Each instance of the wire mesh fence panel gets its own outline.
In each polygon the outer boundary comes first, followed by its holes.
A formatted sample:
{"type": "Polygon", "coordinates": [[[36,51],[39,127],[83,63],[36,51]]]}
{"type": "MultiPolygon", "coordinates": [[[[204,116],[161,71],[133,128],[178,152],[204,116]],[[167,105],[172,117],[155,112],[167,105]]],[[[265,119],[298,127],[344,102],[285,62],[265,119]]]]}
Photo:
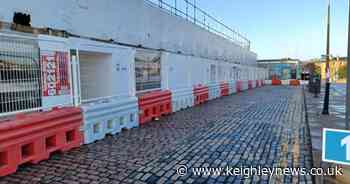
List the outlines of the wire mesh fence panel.
{"type": "Polygon", "coordinates": [[[0,35],[0,106],[0,115],[5,113],[30,109],[40,107],[41,105],[41,79],[39,55],[39,49],[37,41],[29,39],[11,37],[0,35]]]}

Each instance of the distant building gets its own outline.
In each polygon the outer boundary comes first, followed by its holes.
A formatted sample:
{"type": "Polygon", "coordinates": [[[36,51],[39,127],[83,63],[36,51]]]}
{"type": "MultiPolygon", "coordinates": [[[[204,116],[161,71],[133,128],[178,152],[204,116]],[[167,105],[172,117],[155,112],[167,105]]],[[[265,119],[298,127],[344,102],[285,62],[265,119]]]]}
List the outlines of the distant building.
{"type": "Polygon", "coordinates": [[[269,79],[276,78],[281,80],[296,79],[300,79],[301,77],[301,62],[299,59],[283,58],[281,59],[277,59],[259,60],[257,61],[258,67],[260,67],[265,68],[269,70],[269,79]]]}

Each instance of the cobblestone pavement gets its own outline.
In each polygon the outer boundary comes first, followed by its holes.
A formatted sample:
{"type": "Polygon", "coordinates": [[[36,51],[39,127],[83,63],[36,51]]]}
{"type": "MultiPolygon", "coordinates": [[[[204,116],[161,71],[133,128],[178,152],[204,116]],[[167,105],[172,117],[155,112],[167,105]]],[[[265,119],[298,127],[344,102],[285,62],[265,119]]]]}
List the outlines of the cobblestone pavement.
{"type": "Polygon", "coordinates": [[[277,87],[268,86],[261,88],[212,101],[200,106],[173,114],[143,127],[126,131],[90,145],[86,145],[64,154],[56,154],[50,160],[44,161],[37,165],[27,165],[20,168],[17,173],[0,179],[0,183],[65,183],[69,184],[80,183],[176,183],[227,183],[311,183],[312,179],[310,176],[286,176],[260,177],[256,176],[248,178],[240,176],[196,176],[191,172],[191,168],[198,167],[248,167],[253,166],[270,167],[300,167],[311,168],[311,161],[310,146],[306,124],[304,120],[305,113],[301,89],[292,87],[277,87]],[[179,176],[176,170],[181,165],[188,167],[188,173],[184,176],[179,176]]]}
{"type": "Polygon", "coordinates": [[[321,93],[318,98],[315,98],[313,93],[306,92],[306,99],[308,111],[310,128],[311,128],[312,141],[313,149],[321,151],[322,147],[322,128],[332,128],[345,129],[345,103],[346,97],[343,91],[339,89],[343,88],[337,88],[337,86],[332,84],[330,91],[329,110],[330,114],[329,116],[325,116],[321,114],[322,112],[324,100],[324,89],[323,87],[321,93]]]}
{"type": "MultiPolygon", "coordinates": [[[[323,109],[324,97],[324,88],[322,88],[321,93],[318,98],[314,98],[314,94],[307,92],[307,88],[305,88],[306,93],[306,100],[308,115],[308,119],[310,127],[310,134],[312,139],[313,155],[313,162],[315,167],[321,167],[325,168],[334,167],[334,165],[322,162],[322,132],[323,128],[345,129],[345,106],[346,92],[345,85],[339,84],[331,84],[330,93],[329,109],[330,115],[322,115],[321,113],[323,109]]],[[[324,177],[320,176],[316,178],[316,183],[332,183],[334,184],[341,183],[333,177],[324,177]]]]}

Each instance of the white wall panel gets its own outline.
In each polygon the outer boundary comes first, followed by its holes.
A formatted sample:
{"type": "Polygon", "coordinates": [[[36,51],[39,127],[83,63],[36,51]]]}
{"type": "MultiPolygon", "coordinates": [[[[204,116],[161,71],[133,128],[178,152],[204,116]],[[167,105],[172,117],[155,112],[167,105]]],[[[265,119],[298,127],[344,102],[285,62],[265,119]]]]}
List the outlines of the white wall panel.
{"type": "Polygon", "coordinates": [[[210,66],[209,63],[205,62],[206,61],[202,58],[194,57],[188,57],[189,65],[189,66],[191,69],[191,76],[190,74],[191,81],[191,85],[206,84],[208,83],[209,79],[209,70],[210,66]]]}
{"type": "Polygon", "coordinates": [[[32,25],[36,27],[48,27],[66,30],[74,34],[105,39],[113,39],[120,42],[150,47],[158,49],[161,48],[193,55],[211,58],[218,58],[238,62],[242,64],[255,64],[256,60],[256,54],[240,47],[232,42],[191,23],[180,17],[170,15],[161,10],[157,7],[152,6],[142,0],[49,0],[2,0],[0,8],[0,20],[4,21],[11,22],[15,11],[25,12],[31,14],[32,20],[32,25]]]}
{"type": "Polygon", "coordinates": [[[168,78],[169,88],[173,90],[176,89],[188,88],[192,86],[190,82],[191,78],[190,73],[191,75],[191,71],[190,62],[192,61],[188,61],[188,56],[181,55],[170,53],[167,54],[168,78]]]}

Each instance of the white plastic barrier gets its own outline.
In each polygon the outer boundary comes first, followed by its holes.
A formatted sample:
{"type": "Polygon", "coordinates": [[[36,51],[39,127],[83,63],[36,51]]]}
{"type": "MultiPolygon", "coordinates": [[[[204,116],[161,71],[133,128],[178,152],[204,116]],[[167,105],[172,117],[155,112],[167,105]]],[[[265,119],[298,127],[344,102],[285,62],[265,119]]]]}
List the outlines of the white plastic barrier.
{"type": "Polygon", "coordinates": [[[282,81],[282,85],[289,85],[290,81],[291,80],[282,80],[281,83],[282,81]]]}
{"type": "Polygon", "coordinates": [[[233,94],[237,93],[237,90],[236,81],[230,81],[229,84],[229,93],[230,95],[233,94]]]}
{"type": "Polygon", "coordinates": [[[194,106],[194,99],[193,88],[187,88],[185,89],[173,90],[172,93],[172,108],[173,112],[176,112],[181,110],[184,109],[194,106]]]}
{"type": "Polygon", "coordinates": [[[272,85],[272,80],[265,80],[265,85],[272,85]]]}
{"type": "Polygon", "coordinates": [[[242,83],[242,90],[244,91],[249,89],[248,81],[247,80],[243,80],[242,83]]]}
{"type": "Polygon", "coordinates": [[[307,80],[301,80],[301,85],[308,85],[309,83],[309,81],[307,80]]]}
{"type": "Polygon", "coordinates": [[[209,100],[212,100],[220,97],[221,95],[220,83],[210,83],[209,85],[208,83],[209,93],[209,100]]]}
{"type": "Polygon", "coordinates": [[[125,98],[115,98],[107,99],[93,103],[86,104],[81,106],[83,112],[84,120],[84,143],[86,144],[93,143],[94,141],[103,139],[107,134],[113,135],[119,132],[124,128],[130,129],[139,126],[138,119],[138,99],[135,97],[131,97],[125,98]]]}

